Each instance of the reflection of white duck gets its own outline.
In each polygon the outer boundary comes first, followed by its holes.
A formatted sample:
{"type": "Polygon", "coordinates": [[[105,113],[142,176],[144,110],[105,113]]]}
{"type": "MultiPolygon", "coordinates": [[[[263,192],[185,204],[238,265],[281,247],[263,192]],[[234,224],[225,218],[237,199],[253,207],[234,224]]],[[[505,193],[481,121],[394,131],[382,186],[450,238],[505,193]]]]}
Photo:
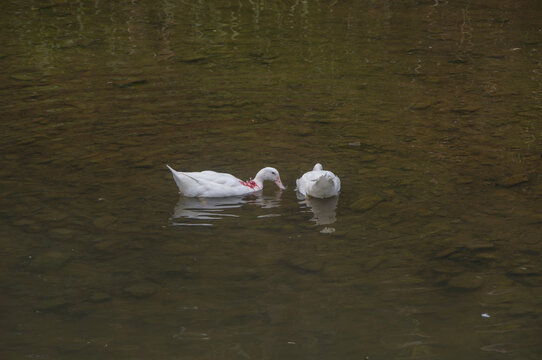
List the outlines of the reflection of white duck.
{"type": "Polygon", "coordinates": [[[324,170],[321,164],[317,163],[314,167],[313,170],[306,173],[296,181],[297,187],[297,191],[302,195],[308,197],[323,198],[327,198],[338,195],[340,191],[340,179],[335,174],[330,171],[324,170]]]}
{"type": "Polygon", "coordinates": [[[181,194],[187,197],[224,197],[244,195],[256,192],[263,189],[263,183],[265,180],[274,181],[277,186],[281,189],[285,189],[281,181],[279,173],[275,168],[269,167],[265,167],[258,172],[253,180],[243,181],[232,175],[208,170],[200,172],[180,172],[176,171],[167,165],[171,172],[181,194]]]}
{"type": "Polygon", "coordinates": [[[215,198],[207,198],[203,199],[190,197],[181,196],[175,207],[174,211],[173,218],[183,218],[203,220],[213,220],[229,216],[236,217],[236,215],[226,213],[223,211],[230,209],[240,208],[246,201],[243,196],[215,198]]]}
{"type": "Polygon", "coordinates": [[[315,222],[318,225],[325,225],[334,223],[336,220],[336,209],[338,201],[338,196],[333,196],[333,197],[322,199],[310,197],[306,197],[301,204],[305,204],[313,212],[314,216],[311,220],[315,222]]]}
{"type": "MultiPolygon", "coordinates": [[[[174,225],[189,225],[212,226],[212,223],[203,223],[202,220],[217,220],[226,217],[238,217],[240,213],[236,210],[246,204],[251,205],[255,205],[266,209],[279,207],[282,191],[278,190],[273,196],[264,196],[260,191],[246,196],[235,196],[215,198],[209,197],[205,198],[187,197],[181,195],[175,207],[172,219],[174,225]]],[[[258,215],[258,217],[267,217],[278,216],[277,214],[258,215]]]]}

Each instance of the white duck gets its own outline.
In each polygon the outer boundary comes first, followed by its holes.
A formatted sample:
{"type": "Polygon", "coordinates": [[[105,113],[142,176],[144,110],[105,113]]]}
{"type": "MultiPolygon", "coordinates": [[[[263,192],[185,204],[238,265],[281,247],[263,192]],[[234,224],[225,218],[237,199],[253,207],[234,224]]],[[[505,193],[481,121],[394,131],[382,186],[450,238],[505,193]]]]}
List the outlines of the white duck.
{"type": "Polygon", "coordinates": [[[245,195],[259,191],[263,189],[263,184],[265,180],[274,181],[277,186],[281,189],[285,189],[281,181],[279,173],[275,168],[270,167],[266,167],[260,170],[252,180],[243,181],[230,174],[217,172],[208,170],[200,172],[179,172],[166,165],[172,173],[181,194],[187,197],[224,197],[245,195]]]}
{"type": "Polygon", "coordinates": [[[322,164],[316,163],[312,171],[307,172],[300,178],[296,180],[297,190],[300,194],[306,197],[327,198],[338,195],[340,191],[340,180],[332,171],[323,170],[322,164]]]}

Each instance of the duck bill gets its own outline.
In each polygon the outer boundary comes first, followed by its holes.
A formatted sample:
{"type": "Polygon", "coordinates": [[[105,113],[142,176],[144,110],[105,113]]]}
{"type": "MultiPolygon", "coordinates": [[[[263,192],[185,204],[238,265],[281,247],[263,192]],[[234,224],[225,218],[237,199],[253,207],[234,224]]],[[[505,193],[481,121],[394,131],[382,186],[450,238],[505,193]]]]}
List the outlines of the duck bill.
{"type": "Polygon", "coordinates": [[[282,183],[280,178],[278,178],[274,181],[275,183],[280,189],[284,190],[286,189],[284,185],[282,183]]]}

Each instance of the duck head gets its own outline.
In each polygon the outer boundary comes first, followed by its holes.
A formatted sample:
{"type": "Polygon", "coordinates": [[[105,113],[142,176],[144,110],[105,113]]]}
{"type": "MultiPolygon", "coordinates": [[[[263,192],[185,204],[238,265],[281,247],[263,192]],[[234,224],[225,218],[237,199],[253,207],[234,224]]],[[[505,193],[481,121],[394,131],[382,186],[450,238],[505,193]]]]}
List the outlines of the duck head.
{"type": "Polygon", "coordinates": [[[323,170],[323,166],[319,163],[316,163],[313,168],[313,171],[321,171],[323,170]]]}
{"type": "Polygon", "coordinates": [[[280,189],[284,190],[285,188],[281,181],[279,173],[275,168],[271,167],[265,167],[258,172],[255,177],[254,180],[258,185],[258,186],[263,187],[263,182],[267,180],[269,181],[273,181],[280,189]]]}

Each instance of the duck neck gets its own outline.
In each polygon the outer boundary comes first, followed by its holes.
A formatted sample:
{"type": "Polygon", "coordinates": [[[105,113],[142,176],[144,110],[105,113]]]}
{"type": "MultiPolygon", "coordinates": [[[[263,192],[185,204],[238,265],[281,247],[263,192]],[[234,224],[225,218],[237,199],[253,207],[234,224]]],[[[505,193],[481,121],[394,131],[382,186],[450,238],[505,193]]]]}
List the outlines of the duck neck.
{"type": "Polygon", "coordinates": [[[253,180],[260,189],[263,189],[263,182],[264,184],[263,173],[261,169],[256,175],[254,179],[253,180]]]}

